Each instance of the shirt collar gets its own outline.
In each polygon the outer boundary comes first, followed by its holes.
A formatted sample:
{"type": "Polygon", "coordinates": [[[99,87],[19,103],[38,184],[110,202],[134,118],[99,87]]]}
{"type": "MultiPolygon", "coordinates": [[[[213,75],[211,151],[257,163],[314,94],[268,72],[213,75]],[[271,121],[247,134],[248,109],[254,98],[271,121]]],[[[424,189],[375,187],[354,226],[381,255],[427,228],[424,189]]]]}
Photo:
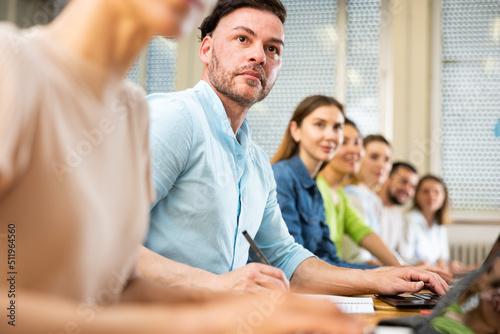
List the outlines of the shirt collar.
{"type": "Polygon", "coordinates": [[[316,184],[315,180],[311,177],[308,171],[298,154],[297,154],[290,158],[289,161],[290,165],[296,174],[303,188],[308,189],[314,187],[316,184]]]}
{"type": "Polygon", "coordinates": [[[207,113],[208,117],[214,117],[219,120],[223,133],[232,138],[237,140],[243,148],[246,153],[248,153],[247,149],[251,139],[252,132],[247,119],[244,120],[236,135],[235,136],[230,124],[224,107],[219,97],[209,83],[201,79],[194,88],[198,93],[202,95],[204,99],[213,113],[207,113]]]}

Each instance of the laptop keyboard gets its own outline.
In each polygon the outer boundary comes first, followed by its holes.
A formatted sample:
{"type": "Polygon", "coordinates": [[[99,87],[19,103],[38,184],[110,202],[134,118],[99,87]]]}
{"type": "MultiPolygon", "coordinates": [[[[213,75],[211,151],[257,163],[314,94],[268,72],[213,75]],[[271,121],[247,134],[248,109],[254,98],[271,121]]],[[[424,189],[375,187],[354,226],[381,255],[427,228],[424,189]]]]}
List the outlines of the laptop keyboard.
{"type": "Polygon", "coordinates": [[[440,295],[433,293],[416,293],[411,295],[419,299],[426,300],[431,300],[433,299],[438,300],[442,297],[440,295]]]}

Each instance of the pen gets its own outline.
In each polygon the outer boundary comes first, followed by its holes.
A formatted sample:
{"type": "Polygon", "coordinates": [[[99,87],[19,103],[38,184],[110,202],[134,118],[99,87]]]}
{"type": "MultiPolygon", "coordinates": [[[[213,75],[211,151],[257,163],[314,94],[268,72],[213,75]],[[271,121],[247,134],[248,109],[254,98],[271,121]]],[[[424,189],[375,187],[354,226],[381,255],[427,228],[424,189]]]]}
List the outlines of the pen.
{"type": "Polygon", "coordinates": [[[242,233],[249,243],[253,251],[254,251],[261,261],[263,263],[267,265],[270,265],[269,261],[267,260],[262,252],[259,248],[255,243],[246,230],[245,229],[242,233]]]}

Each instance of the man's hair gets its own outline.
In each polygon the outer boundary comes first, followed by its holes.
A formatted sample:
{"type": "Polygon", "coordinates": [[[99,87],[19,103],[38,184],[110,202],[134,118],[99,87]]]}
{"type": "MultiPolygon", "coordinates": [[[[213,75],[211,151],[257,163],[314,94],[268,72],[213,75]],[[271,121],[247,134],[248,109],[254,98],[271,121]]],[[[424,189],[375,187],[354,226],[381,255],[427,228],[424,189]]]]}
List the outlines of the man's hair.
{"type": "Polygon", "coordinates": [[[287,15],[286,10],[280,0],[219,0],[215,8],[211,14],[205,18],[199,28],[201,31],[201,41],[208,35],[210,36],[217,26],[220,20],[225,16],[240,8],[253,8],[270,12],[277,16],[284,25],[287,15]]]}
{"type": "Polygon", "coordinates": [[[405,168],[416,174],[418,174],[416,169],[414,166],[407,162],[402,161],[398,161],[393,163],[392,168],[389,175],[390,176],[394,175],[398,170],[400,167],[405,168]]]}

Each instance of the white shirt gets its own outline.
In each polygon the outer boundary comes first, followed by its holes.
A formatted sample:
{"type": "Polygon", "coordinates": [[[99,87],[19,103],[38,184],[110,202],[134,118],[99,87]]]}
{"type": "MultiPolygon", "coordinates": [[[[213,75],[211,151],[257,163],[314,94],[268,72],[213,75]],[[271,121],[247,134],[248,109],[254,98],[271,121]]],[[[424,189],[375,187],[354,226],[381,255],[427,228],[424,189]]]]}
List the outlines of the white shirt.
{"type": "Polygon", "coordinates": [[[396,205],[389,206],[391,207],[385,206],[383,208],[384,213],[383,218],[380,222],[380,233],[379,235],[388,248],[391,250],[401,263],[405,263],[407,261],[403,259],[402,253],[404,255],[407,242],[406,241],[406,233],[404,216],[402,210],[396,205]]]}
{"type": "Polygon", "coordinates": [[[407,245],[404,256],[408,259],[412,259],[414,262],[425,261],[435,264],[439,258],[449,262],[449,249],[447,231],[446,227],[438,224],[435,220],[429,226],[425,218],[419,210],[413,210],[405,215],[407,227],[407,245]]]}
{"type": "MultiPolygon", "coordinates": [[[[386,220],[383,203],[379,196],[363,184],[357,185],[349,185],[344,188],[345,193],[355,208],[359,211],[367,225],[371,227],[376,234],[380,236],[381,232],[381,227],[380,222],[386,220]]],[[[374,259],[373,255],[365,249],[358,246],[351,239],[344,237],[344,247],[343,252],[344,256],[344,260],[352,262],[366,262],[374,259]]]]}

